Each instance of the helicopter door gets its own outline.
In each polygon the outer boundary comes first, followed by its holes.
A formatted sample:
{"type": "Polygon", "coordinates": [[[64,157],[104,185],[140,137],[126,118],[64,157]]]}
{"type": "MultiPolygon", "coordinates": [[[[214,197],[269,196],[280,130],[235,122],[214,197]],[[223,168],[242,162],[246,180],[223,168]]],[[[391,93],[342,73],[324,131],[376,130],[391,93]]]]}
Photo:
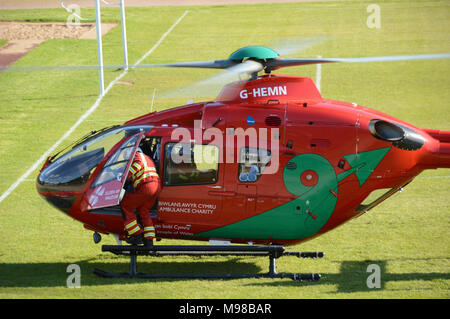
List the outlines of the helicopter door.
{"type": "Polygon", "coordinates": [[[219,146],[212,144],[200,144],[182,143],[167,141],[163,147],[164,152],[163,189],[159,198],[158,213],[159,219],[169,223],[203,223],[207,224],[219,219],[222,208],[222,196],[217,196],[214,192],[221,192],[223,183],[223,172],[219,169],[220,163],[220,150],[219,146]]]}
{"type": "Polygon", "coordinates": [[[109,158],[87,192],[86,193],[85,198],[88,203],[88,210],[118,205],[120,200],[120,196],[131,164],[138,146],[145,132],[142,132],[127,139],[117,148],[116,147],[108,154],[109,158]]]}

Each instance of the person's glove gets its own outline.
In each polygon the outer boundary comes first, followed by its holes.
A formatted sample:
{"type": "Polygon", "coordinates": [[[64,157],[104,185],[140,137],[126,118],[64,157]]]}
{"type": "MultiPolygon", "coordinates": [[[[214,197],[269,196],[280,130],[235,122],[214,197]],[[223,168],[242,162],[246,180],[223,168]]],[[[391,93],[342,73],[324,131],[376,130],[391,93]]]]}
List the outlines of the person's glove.
{"type": "Polygon", "coordinates": [[[126,184],[125,187],[124,187],[127,192],[133,192],[134,190],[134,188],[132,184],[130,182],[127,186],[126,184]]]}

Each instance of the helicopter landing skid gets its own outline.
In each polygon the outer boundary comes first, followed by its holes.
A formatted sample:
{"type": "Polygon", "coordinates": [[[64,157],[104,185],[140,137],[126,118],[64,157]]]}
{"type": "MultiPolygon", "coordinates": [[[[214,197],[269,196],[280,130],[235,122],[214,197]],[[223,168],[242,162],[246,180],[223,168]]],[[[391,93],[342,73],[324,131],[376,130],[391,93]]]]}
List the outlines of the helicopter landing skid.
{"type": "Polygon", "coordinates": [[[317,281],[321,278],[320,274],[281,273],[277,273],[276,268],[276,259],[282,256],[295,256],[299,258],[321,258],[325,255],[321,252],[286,252],[284,247],[279,245],[257,246],[240,246],[192,245],[183,245],[179,246],[165,245],[147,247],[141,246],[117,245],[102,245],[102,251],[107,251],[117,255],[126,255],[130,256],[130,267],[128,273],[114,273],[105,271],[98,269],[94,269],[94,274],[106,278],[173,278],[196,279],[231,279],[254,278],[289,278],[295,281],[317,281]],[[264,256],[269,257],[269,272],[260,274],[169,274],[171,273],[164,274],[142,273],[137,271],[137,255],[142,256],[153,256],[157,257],[170,256],[264,256]]]}

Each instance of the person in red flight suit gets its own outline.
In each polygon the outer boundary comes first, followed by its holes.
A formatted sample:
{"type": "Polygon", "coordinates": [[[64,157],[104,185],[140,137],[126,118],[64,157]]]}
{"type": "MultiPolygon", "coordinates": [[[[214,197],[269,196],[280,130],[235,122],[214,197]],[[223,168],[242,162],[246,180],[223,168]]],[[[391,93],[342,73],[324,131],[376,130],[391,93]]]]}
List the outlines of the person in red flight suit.
{"type": "Polygon", "coordinates": [[[150,217],[150,210],[154,204],[161,190],[161,183],[154,164],[153,160],[146,155],[138,148],[129,172],[127,178],[131,183],[133,190],[126,192],[120,204],[121,208],[125,215],[124,228],[129,236],[126,242],[137,245],[143,242],[145,246],[152,246],[155,235],[155,229],[152,221],[150,217]],[[141,218],[142,228],[138,222],[134,210],[141,218]]]}

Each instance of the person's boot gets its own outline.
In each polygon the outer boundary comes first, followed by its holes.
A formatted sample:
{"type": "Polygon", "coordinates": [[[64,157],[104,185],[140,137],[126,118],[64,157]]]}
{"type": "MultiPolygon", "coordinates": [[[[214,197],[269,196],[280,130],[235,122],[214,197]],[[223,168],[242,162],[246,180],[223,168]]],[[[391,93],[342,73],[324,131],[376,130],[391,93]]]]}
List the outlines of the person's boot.
{"type": "Polygon", "coordinates": [[[144,239],[144,247],[150,248],[148,247],[153,247],[153,240],[151,239],[144,239]]]}
{"type": "Polygon", "coordinates": [[[144,238],[142,233],[140,234],[128,237],[125,241],[129,244],[136,246],[142,244],[143,244],[144,238]]]}

